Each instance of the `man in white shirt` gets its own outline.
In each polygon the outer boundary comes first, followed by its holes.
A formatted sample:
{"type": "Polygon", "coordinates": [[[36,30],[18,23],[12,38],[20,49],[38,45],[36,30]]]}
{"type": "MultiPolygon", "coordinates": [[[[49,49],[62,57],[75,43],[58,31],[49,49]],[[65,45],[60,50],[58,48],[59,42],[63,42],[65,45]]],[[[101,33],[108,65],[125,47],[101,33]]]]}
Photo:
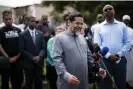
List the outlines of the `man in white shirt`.
{"type": "Polygon", "coordinates": [[[18,25],[18,26],[21,30],[22,32],[27,29],[28,25],[28,19],[29,19],[27,14],[24,14],[22,17],[22,21],[23,23],[18,25]]]}
{"type": "Polygon", "coordinates": [[[104,16],[102,14],[98,14],[96,18],[97,23],[92,26],[91,29],[91,30],[94,37],[94,33],[97,28],[98,30],[98,25],[102,22],[104,21],[104,16]]]}
{"type": "Polygon", "coordinates": [[[126,24],[129,35],[129,37],[131,41],[131,48],[128,55],[126,56],[127,60],[127,71],[126,82],[127,80],[126,87],[128,89],[133,89],[133,87],[130,86],[128,82],[133,82],[133,76],[132,78],[133,72],[133,29],[129,27],[130,20],[131,20],[129,15],[124,15],[122,19],[122,21],[126,24]]]}

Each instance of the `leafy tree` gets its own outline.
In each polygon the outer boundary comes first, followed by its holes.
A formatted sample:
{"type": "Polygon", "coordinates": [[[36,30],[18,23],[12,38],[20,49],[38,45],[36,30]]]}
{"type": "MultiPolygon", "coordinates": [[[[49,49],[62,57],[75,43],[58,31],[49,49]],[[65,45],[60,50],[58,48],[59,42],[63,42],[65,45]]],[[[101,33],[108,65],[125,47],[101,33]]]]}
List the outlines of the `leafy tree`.
{"type": "MultiPolygon", "coordinates": [[[[80,11],[83,15],[86,23],[88,23],[90,25],[94,24],[94,23],[96,19],[96,15],[100,13],[102,13],[102,7],[103,9],[104,5],[109,4],[113,5],[115,9],[116,13],[116,17],[118,20],[122,20],[121,19],[124,14],[127,14],[131,16],[131,19],[133,15],[133,11],[132,8],[133,10],[132,4],[133,6],[133,1],[45,1],[41,3],[43,4],[42,5],[46,6],[53,5],[54,7],[54,12],[50,15],[53,15],[56,11],[56,15],[55,19],[57,17],[57,13],[60,14],[58,13],[63,13],[63,10],[64,12],[66,6],[69,6],[73,8],[78,11],[80,11]]],[[[133,21],[131,21],[131,26],[133,26],[133,21]]],[[[61,17],[58,17],[58,21],[59,19],[61,17]]]]}

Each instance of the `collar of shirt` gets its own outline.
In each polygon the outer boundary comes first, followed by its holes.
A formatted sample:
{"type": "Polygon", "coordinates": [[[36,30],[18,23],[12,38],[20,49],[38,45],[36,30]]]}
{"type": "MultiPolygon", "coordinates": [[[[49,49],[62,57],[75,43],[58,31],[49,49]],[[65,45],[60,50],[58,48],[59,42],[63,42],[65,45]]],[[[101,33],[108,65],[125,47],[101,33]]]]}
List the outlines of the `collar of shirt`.
{"type": "MultiPolygon", "coordinates": [[[[112,24],[118,24],[118,22],[115,18],[114,21],[112,24]]],[[[105,25],[108,25],[107,21],[106,20],[102,23],[105,25]]]]}
{"type": "Polygon", "coordinates": [[[36,29],[32,30],[28,27],[28,29],[32,37],[32,31],[34,34],[35,37],[35,30],[36,29]]]}
{"type": "Polygon", "coordinates": [[[65,32],[69,35],[77,37],[75,36],[77,36],[81,33],[79,32],[78,32],[75,34],[66,30],[65,32]]]}

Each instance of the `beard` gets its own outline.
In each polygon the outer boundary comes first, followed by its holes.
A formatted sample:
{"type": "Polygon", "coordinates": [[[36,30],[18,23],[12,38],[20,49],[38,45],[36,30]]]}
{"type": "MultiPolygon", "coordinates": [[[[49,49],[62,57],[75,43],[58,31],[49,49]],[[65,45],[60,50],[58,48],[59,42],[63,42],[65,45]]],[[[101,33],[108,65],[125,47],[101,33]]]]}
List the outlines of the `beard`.
{"type": "Polygon", "coordinates": [[[74,28],[73,33],[75,36],[79,35],[81,30],[80,28],[74,28]]]}

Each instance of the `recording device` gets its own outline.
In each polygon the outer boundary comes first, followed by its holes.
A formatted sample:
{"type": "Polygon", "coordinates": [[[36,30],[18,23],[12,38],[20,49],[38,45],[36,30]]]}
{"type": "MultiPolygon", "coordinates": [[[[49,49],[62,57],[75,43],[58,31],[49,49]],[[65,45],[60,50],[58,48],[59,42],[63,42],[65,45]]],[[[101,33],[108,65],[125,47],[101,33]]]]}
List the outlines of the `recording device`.
{"type": "MultiPolygon", "coordinates": [[[[105,47],[100,50],[100,47],[98,46],[98,44],[94,44],[94,53],[98,53],[98,56],[102,58],[108,53],[109,49],[108,47],[105,47]]],[[[118,87],[117,87],[116,83],[113,81],[113,79],[112,79],[110,72],[108,70],[105,64],[104,63],[103,60],[101,60],[101,63],[105,69],[113,84],[115,89],[118,89],[118,87]]],[[[97,79],[96,79],[96,76],[94,77],[95,79],[94,79],[94,86],[93,86],[93,89],[96,89],[96,83],[95,83],[97,79]]],[[[95,73],[98,73],[98,69],[96,69],[97,71],[95,71],[95,73]]],[[[93,67],[98,68],[97,65],[93,67]]],[[[120,61],[119,59],[118,61],[120,61]]],[[[97,60],[97,59],[96,59],[97,60]]],[[[100,67],[99,67],[100,68],[100,67]]],[[[95,74],[96,75],[96,74],[95,74]]]]}
{"type": "Polygon", "coordinates": [[[93,59],[88,61],[89,69],[88,67],[89,77],[89,83],[94,83],[99,80],[100,80],[100,77],[98,76],[100,65],[99,60],[100,62],[100,59],[106,55],[109,50],[107,47],[104,47],[104,48],[100,50],[100,46],[99,48],[98,44],[94,44],[93,48],[94,52],[95,53],[92,53],[96,55],[93,55],[93,59]]]}

